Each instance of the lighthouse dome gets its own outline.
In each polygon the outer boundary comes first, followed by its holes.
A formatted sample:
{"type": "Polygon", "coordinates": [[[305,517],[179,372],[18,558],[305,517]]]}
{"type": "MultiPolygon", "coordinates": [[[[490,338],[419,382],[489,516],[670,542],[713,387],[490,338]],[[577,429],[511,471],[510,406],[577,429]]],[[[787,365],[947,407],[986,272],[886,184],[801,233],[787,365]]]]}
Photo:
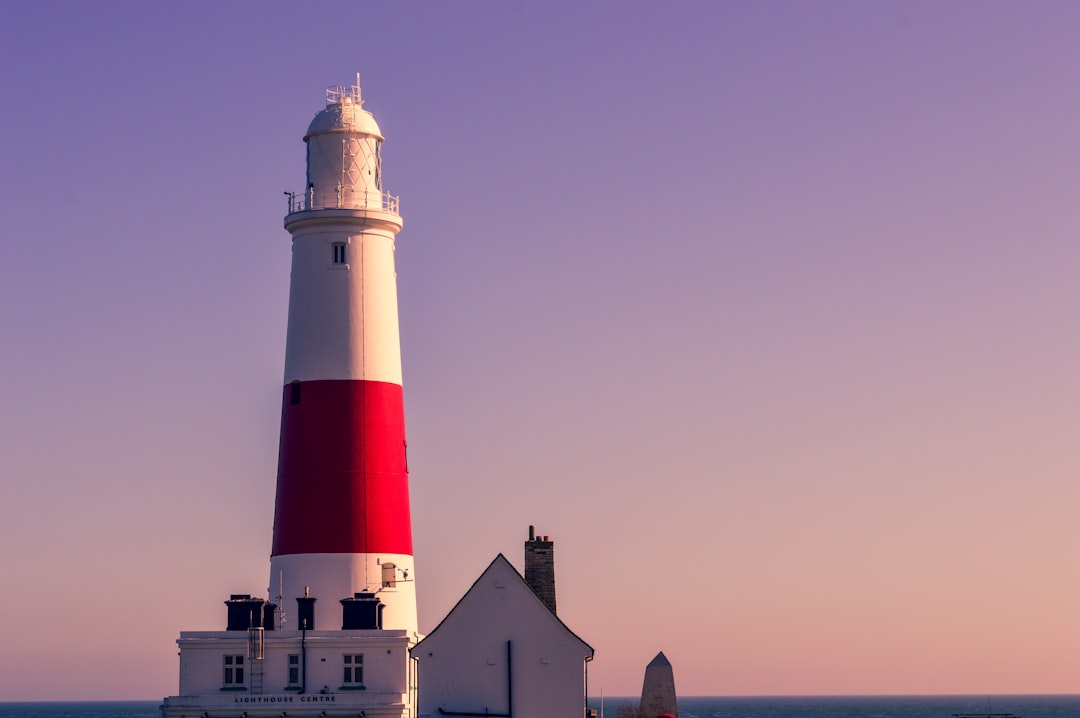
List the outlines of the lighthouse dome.
{"type": "Polygon", "coordinates": [[[312,135],[334,132],[347,132],[372,136],[380,140],[384,140],[379,127],[371,113],[363,109],[361,101],[357,101],[349,94],[342,93],[333,101],[327,104],[326,108],[317,114],[310,124],[304,137],[305,142],[312,135]]]}

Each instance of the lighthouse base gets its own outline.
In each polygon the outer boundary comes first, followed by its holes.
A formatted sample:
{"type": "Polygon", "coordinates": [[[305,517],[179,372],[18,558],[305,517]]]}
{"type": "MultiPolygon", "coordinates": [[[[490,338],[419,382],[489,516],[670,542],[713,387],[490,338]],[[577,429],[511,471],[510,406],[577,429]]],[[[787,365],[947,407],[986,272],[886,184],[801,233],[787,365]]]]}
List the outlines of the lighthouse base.
{"type": "Polygon", "coordinates": [[[163,718],[238,717],[282,716],[364,716],[368,718],[411,718],[416,715],[416,678],[414,664],[407,653],[415,641],[402,630],[275,631],[257,628],[244,631],[182,632],[178,643],[180,650],[180,694],[166,698],[161,708],[163,718]]]}
{"type": "Polygon", "coordinates": [[[309,595],[319,600],[314,612],[314,624],[307,627],[318,630],[331,630],[342,626],[340,600],[353,597],[356,592],[369,592],[377,595],[385,607],[381,627],[388,629],[402,629],[414,637],[418,629],[413,559],[412,555],[383,553],[308,553],[276,556],[271,557],[271,583],[268,595],[276,596],[285,613],[281,620],[283,629],[301,629],[299,612],[292,612],[294,598],[309,595]]]}

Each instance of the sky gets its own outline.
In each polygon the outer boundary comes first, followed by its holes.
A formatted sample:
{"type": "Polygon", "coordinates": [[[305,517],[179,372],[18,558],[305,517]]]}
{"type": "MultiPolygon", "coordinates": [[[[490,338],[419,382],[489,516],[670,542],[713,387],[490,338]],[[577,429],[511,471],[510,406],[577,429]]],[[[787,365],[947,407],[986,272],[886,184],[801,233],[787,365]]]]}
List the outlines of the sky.
{"type": "Polygon", "coordinates": [[[290,258],[284,193],[304,187],[304,129],[324,104],[324,88],[361,76],[365,102],[383,129],[385,188],[402,198],[397,267],[420,628],[430,631],[500,551],[520,568],[529,524],[554,539],[559,616],[597,651],[588,673],[591,694],[637,695],[646,664],[662,649],[683,695],[1080,693],[1080,201],[1080,4],[1063,2],[590,2],[3,2],[0,29],[0,198],[0,367],[6,380],[0,420],[0,699],[156,699],[176,692],[178,631],[221,628],[229,593],[263,594],[268,581],[290,258]]]}

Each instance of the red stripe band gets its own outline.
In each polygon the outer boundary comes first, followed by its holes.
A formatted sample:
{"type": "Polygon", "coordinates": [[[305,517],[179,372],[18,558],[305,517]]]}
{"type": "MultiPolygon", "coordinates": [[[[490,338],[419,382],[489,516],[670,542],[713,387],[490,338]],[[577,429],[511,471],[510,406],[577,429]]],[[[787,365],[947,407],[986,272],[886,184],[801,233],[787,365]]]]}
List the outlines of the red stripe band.
{"type": "Polygon", "coordinates": [[[322,380],[290,384],[284,388],[272,556],[302,553],[391,553],[412,555],[412,547],[404,425],[402,387],[396,384],[376,381],[322,380]]]}

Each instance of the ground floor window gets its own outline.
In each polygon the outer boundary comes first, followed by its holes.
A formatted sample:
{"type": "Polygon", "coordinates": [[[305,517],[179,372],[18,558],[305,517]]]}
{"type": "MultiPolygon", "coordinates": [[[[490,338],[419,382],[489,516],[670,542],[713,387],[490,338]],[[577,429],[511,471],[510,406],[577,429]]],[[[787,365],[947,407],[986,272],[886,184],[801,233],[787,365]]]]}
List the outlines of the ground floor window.
{"type": "Polygon", "coordinates": [[[345,654],[344,659],[343,686],[357,686],[363,683],[363,654],[345,654]]]}
{"type": "Polygon", "coordinates": [[[244,687],[244,655],[225,655],[223,658],[224,666],[223,687],[228,688],[244,687]]]}
{"type": "Polygon", "coordinates": [[[300,682],[300,656],[297,654],[288,654],[288,686],[297,686],[300,682]]]}

